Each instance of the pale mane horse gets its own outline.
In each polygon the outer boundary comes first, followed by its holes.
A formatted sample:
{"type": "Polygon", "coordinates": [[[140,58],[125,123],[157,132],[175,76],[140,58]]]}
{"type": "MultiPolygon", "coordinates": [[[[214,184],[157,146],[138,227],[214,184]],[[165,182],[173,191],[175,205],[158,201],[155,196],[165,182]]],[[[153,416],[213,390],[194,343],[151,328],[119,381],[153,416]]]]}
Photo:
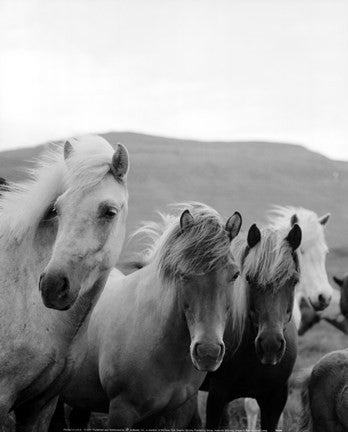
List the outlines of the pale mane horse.
{"type": "Polygon", "coordinates": [[[45,431],[56,402],[55,397],[67,380],[70,371],[69,348],[94,300],[104,285],[110,271],[117,261],[124,239],[128,197],[126,178],[128,167],[128,154],[126,148],[119,144],[115,152],[107,141],[97,136],[88,136],[78,139],[73,139],[46,152],[39,162],[37,167],[31,171],[31,178],[23,183],[8,185],[0,200],[0,346],[0,425],[4,424],[10,411],[15,410],[17,431],[45,431]]]}
{"type": "MultiPolygon", "coordinates": [[[[300,272],[300,280],[296,288],[294,307],[293,314],[297,328],[299,329],[301,321],[301,315],[300,306],[301,300],[309,303],[314,310],[320,311],[326,308],[335,292],[329,283],[325,265],[325,259],[328,249],[325,239],[324,229],[330,217],[330,214],[326,214],[320,217],[313,211],[299,207],[285,207],[277,206],[271,211],[270,218],[270,223],[276,228],[288,227],[293,226],[296,222],[301,227],[302,233],[302,239],[299,256],[300,272]]],[[[248,429],[255,431],[259,412],[259,407],[255,399],[245,398],[245,408],[247,416],[248,429]]],[[[280,424],[283,421],[281,417],[280,424]]]]}
{"type": "Polygon", "coordinates": [[[81,362],[75,365],[75,373],[62,394],[62,400],[77,409],[78,414],[70,418],[70,428],[83,428],[87,427],[90,411],[109,412],[108,428],[159,427],[157,416],[165,415],[167,428],[174,421],[175,409],[193,396],[198,390],[208,371],[214,371],[221,365],[225,352],[223,337],[235,280],[240,275],[230,249],[231,242],[238,234],[241,224],[241,216],[237,212],[225,222],[217,212],[204,204],[188,203],[180,216],[163,217],[163,225],[151,224],[139,232],[149,235],[154,241],[145,257],[145,265],[139,270],[127,276],[113,271],[90,317],[86,331],[82,333],[77,345],[81,362]],[[145,421],[141,426],[136,424],[145,421]]]}

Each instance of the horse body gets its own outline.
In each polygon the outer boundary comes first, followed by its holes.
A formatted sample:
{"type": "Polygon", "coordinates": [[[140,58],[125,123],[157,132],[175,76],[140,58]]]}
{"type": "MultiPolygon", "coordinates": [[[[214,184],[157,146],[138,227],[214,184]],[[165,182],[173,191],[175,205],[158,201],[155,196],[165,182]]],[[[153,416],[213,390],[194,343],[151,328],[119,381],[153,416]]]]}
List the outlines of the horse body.
{"type": "Polygon", "coordinates": [[[42,302],[40,293],[38,289],[38,276],[47,264],[52,243],[47,242],[41,249],[23,257],[21,253],[22,249],[14,247],[7,251],[7,255],[2,257],[0,265],[3,270],[0,279],[2,290],[1,295],[4,300],[0,305],[0,313],[3,323],[10,323],[1,327],[1,343],[0,362],[2,366],[0,386],[3,397],[10,397],[3,409],[7,412],[13,406],[15,401],[21,402],[16,396],[26,388],[31,393],[29,386],[32,384],[37,387],[39,383],[34,383],[34,380],[44,373],[43,379],[49,381],[50,370],[60,366],[56,362],[62,348],[60,343],[56,344],[54,338],[56,332],[64,332],[64,322],[57,316],[58,312],[46,309],[42,302]],[[38,274],[33,274],[28,270],[32,268],[38,269],[38,274]],[[32,286],[37,288],[32,290],[27,288],[32,286]],[[18,266],[19,261],[22,265],[18,266]]]}
{"type": "MultiPolygon", "coordinates": [[[[148,427],[158,425],[162,415],[166,417],[166,426],[170,420],[172,411],[195,395],[208,370],[216,370],[221,363],[225,351],[223,336],[230,299],[231,285],[239,273],[230,253],[230,240],[238,234],[241,222],[240,215],[236,214],[229,219],[224,228],[216,212],[204,205],[196,203],[190,206],[193,216],[187,211],[182,213],[179,226],[175,217],[155,243],[147,265],[134,273],[124,277],[117,272],[113,272],[92,312],[83,339],[75,344],[81,360],[77,366],[72,380],[61,396],[69,405],[85,410],[109,412],[109,427],[126,428],[141,422],[148,427]]],[[[79,423],[77,419],[71,427],[85,427],[88,416],[79,423]]]]}
{"type": "Polygon", "coordinates": [[[137,417],[133,421],[140,421],[152,412],[157,412],[174,407],[194,393],[204,379],[205,374],[194,368],[187,349],[190,340],[185,321],[181,319],[177,299],[173,298],[173,292],[164,292],[160,282],[153,279],[153,270],[150,265],[129,276],[122,279],[115,283],[113,276],[109,279],[97,304],[93,311],[88,326],[87,340],[82,343],[86,356],[78,367],[72,381],[63,393],[63,399],[72,406],[90,409],[96,411],[108,412],[110,399],[117,398],[119,404],[124,406],[131,395],[132,404],[137,407],[137,417]],[[171,311],[167,308],[168,303],[172,305],[171,311]]]}
{"type": "Polygon", "coordinates": [[[304,403],[304,408],[301,431],[312,432],[346,432],[348,429],[348,349],[331,352],[324,356],[314,367],[308,381],[305,386],[302,392],[302,399],[304,403]]]}
{"type": "Polygon", "coordinates": [[[2,300],[0,304],[0,339],[1,343],[0,358],[0,423],[4,422],[10,409],[15,409],[17,427],[24,431],[46,430],[55,403],[54,399],[69,376],[72,360],[69,356],[69,348],[91,306],[93,298],[100,292],[110,270],[120,252],[124,236],[124,228],[127,205],[127,193],[125,187],[108,174],[112,165],[113,148],[101,138],[89,137],[73,144],[67,143],[64,148],[65,159],[61,148],[54,152],[35,174],[35,178],[21,186],[8,186],[1,199],[1,222],[0,241],[2,245],[0,257],[0,286],[2,300]],[[106,234],[102,239],[91,227],[92,218],[91,211],[99,200],[98,196],[105,199],[116,199],[125,208],[120,212],[118,220],[105,227],[106,234]],[[39,281],[54,267],[64,273],[64,292],[59,278],[50,281],[44,289],[39,281]],[[91,223],[76,236],[79,224],[86,215],[87,199],[91,198],[88,217],[91,223]],[[75,283],[80,271],[86,271],[95,259],[100,265],[100,271],[93,265],[90,273],[75,283]],[[87,185],[77,184],[84,179],[88,164],[95,184],[87,185]],[[65,201],[60,208],[61,214],[57,217],[52,205],[63,193],[65,201]],[[70,242],[75,242],[70,251],[60,247],[66,243],[67,235],[70,242]],[[109,248],[115,240],[119,240],[115,249],[109,248]],[[65,312],[55,310],[54,305],[58,310],[64,306],[65,312]],[[73,203],[78,214],[73,215],[73,203]],[[50,308],[45,307],[43,301],[48,303],[50,308]],[[88,239],[93,233],[93,241],[88,239]],[[91,161],[94,156],[98,161],[91,161]],[[98,251],[93,248],[98,245],[98,251]]]}

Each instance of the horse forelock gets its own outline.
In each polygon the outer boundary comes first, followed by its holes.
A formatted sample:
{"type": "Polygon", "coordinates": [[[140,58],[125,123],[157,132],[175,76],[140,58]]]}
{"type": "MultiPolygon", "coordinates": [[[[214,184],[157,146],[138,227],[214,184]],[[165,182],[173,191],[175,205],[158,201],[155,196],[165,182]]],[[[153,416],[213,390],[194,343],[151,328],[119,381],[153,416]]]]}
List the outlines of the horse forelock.
{"type": "Polygon", "coordinates": [[[179,276],[186,275],[202,274],[207,273],[216,269],[223,265],[230,257],[230,242],[221,217],[217,212],[208,206],[200,203],[183,203],[175,206],[180,210],[185,209],[189,209],[193,217],[194,223],[185,232],[181,232],[179,217],[178,215],[165,215],[161,214],[161,223],[148,223],[136,232],[136,234],[146,234],[152,243],[146,252],[147,260],[148,263],[157,260],[158,269],[162,277],[167,281],[175,281],[179,276]]]}
{"type": "Polygon", "coordinates": [[[232,327],[237,347],[241,339],[244,328],[249,306],[248,295],[248,285],[247,278],[253,281],[257,289],[267,292],[273,293],[280,289],[292,278],[298,279],[299,275],[299,269],[297,252],[293,251],[285,239],[290,228],[285,229],[266,227],[261,230],[261,239],[259,243],[252,248],[248,247],[245,234],[233,241],[232,246],[233,256],[236,258],[241,270],[241,275],[234,287],[232,293],[232,310],[231,315],[232,327]]]}
{"type": "Polygon", "coordinates": [[[285,238],[287,233],[282,230],[276,230],[271,227],[261,229],[261,242],[251,249],[244,260],[242,271],[243,275],[247,275],[250,280],[253,280],[259,289],[266,290],[271,289],[275,292],[282,287],[290,278],[299,278],[298,259],[297,252],[294,252],[285,238]]]}
{"type": "MultiPolygon", "coordinates": [[[[66,180],[69,188],[74,191],[78,191],[90,189],[94,187],[104,179],[107,174],[111,175],[111,164],[114,151],[112,147],[103,137],[90,135],[71,140],[73,147],[73,151],[66,161],[67,168],[66,173],[66,180]]],[[[122,182],[119,178],[115,180],[122,182]]]]}
{"type": "Polygon", "coordinates": [[[95,150],[93,154],[91,142],[84,151],[82,145],[72,156],[68,161],[64,161],[62,143],[52,145],[39,156],[36,167],[27,170],[29,179],[20,183],[10,183],[6,190],[2,192],[0,199],[0,215],[1,219],[0,230],[0,235],[9,240],[13,238],[19,241],[27,234],[33,233],[36,229],[46,211],[60,195],[68,191],[75,192],[88,189],[98,184],[110,171],[110,167],[112,155],[112,146],[109,152],[105,148],[100,152],[100,143],[98,140],[95,144],[95,150]]]}

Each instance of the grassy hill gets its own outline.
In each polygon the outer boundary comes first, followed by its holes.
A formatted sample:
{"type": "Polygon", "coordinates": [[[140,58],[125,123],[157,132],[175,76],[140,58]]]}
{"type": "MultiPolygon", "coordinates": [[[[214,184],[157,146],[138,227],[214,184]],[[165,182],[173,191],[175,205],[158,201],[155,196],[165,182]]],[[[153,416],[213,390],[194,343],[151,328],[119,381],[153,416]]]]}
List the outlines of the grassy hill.
{"type": "MultiPolygon", "coordinates": [[[[131,133],[112,133],[103,135],[113,144],[123,142],[129,150],[131,158],[131,171],[129,177],[130,200],[128,226],[129,230],[133,230],[140,221],[153,219],[155,210],[166,208],[168,203],[192,200],[202,201],[213,206],[224,215],[228,216],[238,209],[243,215],[245,229],[255,221],[262,221],[266,212],[272,204],[303,206],[314,210],[320,214],[330,211],[333,215],[326,232],[331,252],[328,258],[328,267],[330,272],[343,273],[348,263],[348,215],[346,201],[348,190],[348,163],[335,161],[299,146],[266,142],[204,142],[174,139],[131,133]]],[[[33,165],[27,161],[39,154],[43,146],[3,152],[0,157],[0,176],[17,180],[24,177],[23,167],[33,165]]]]}

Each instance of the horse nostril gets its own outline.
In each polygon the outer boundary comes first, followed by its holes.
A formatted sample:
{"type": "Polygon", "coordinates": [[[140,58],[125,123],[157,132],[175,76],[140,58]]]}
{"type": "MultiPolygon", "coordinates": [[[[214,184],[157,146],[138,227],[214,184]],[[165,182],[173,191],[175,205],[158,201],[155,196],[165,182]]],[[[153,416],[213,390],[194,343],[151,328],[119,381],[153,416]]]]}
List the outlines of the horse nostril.
{"type": "Polygon", "coordinates": [[[69,289],[69,281],[67,277],[62,277],[61,285],[60,289],[61,291],[61,295],[65,295],[66,293],[69,289]]]}
{"type": "Polygon", "coordinates": [[[199,350],[198,352],[199,343],[196,343],[194,346],[194,347],[193,351],[195,356],[198,357],[199,357],[199,350]]]}
{"type": "Polygon", "coordinates": [[[320,303],[323,303],[325,301],[325,297],[321,294],[319,294],[318,298],[320,303]]]}
{"type": "Polygon", "coordinates": [[[44,271],[43,274],[42,272],[39,278],[39,290],[41,291],[42,278],[43,279],[45,275],[44,271]]]}
{"type": "Polygon", "coordinates": [[[224,356],[225,352],[225,347],[223,343],[218,344],[220,345],[220,350],[218,358],[222,358],[224,356]]]}
{"type": "Polygon", "coordinates": [[[278,353],[282,353],[284,348],[285,343],[284,339],[281,339],[280,342],[280,346],[278,352],[278,353]]]}

